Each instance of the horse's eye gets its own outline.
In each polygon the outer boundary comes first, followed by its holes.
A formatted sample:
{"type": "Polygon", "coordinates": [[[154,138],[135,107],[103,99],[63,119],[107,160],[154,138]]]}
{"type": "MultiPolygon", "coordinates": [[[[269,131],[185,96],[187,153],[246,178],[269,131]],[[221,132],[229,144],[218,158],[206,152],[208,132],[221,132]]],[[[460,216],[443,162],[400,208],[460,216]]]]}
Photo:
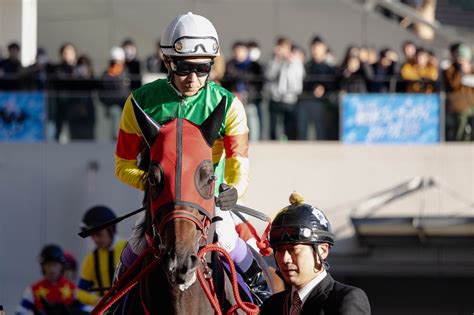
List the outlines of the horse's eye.
{"type": "Polygon", "coordinates": [[[212,198],[213,194],[214,185],[213,184],[216,178],[211,160],[205,160],[199,165],[196,171],[195,176],[195,185],[198,192],[203,198],[208,199],[212,198]]]}

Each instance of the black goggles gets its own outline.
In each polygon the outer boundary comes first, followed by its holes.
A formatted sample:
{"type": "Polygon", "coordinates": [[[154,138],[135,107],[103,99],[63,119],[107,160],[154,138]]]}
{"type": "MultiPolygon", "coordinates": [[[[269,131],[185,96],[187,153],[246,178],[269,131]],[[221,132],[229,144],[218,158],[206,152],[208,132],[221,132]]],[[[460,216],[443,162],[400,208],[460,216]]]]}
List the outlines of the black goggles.
{"type": "Polygon", "coordinates": [[[171,66],[171,70],[179,76],[187,76],[194,72],[199,77],[203,77],[209,74],[212,68],[213,62],[214,61],[210,61],[205,63],[198,63],[190,62],[182,60],[171,60],[170,64],[171,66]]]}
{"type": "Polygon", "coordinates": [[[275,227],[270,230],[270,243],[286,241],[304,242],[313,240],[314,239],[312,230],[308,227],[296,226],[282,226],[280,227],[275,227]]]}

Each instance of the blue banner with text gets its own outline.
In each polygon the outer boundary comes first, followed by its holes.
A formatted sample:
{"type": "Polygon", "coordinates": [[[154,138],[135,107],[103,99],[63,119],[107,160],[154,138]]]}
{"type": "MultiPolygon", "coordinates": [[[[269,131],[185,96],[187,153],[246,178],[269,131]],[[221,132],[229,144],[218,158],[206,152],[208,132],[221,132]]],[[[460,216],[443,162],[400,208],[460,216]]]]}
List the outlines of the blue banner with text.
{"type": "Polygon", "coordinates": [[[429,144],[440,143],[440,123],[441,105],[439,95],[411,94],[345,94],[342,99],[341,108],[342,138],[344,143],[355,144],[429,144]]]}
{"type": "Polygon", "coordinates": [[[45,140],[45,94],[37,92],[0,92],[0,141],[13,141],[11,142],[22,141],[33,142],[45,140]]]}

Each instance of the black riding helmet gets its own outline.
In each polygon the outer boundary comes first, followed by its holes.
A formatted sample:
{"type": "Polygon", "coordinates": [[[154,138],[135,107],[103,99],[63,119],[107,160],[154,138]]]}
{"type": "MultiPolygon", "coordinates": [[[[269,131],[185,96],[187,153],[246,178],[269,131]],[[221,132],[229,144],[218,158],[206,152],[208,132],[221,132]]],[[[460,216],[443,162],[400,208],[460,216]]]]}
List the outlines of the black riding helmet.
{"type": "Polygon", "coordinates": [[[44,246],[41,251],[39,257],[39,261],[41,265],[42,265],[48,262],[56,262],[60,263],[64,265],[65,263],[65,258],[63,250],[58,246],[54,244],[51,244],[44,246]]]}
{"type": "MultiPolygon", "coordinates": [[[[100,206],[95,206],[91,208],[84,214],[81,225],[81,230],[84,231],[88,230],[107,222],[116,218],[117,217],[113,211],[109,208],[105,206],[99,205],[100,206]]],[[[112,230],[115,234],[115,225],[112,226],[112,230]]]]}
{"type": "Polygon", "coordinates": [[[274,247],[283,244],[316,244],[327,243],[331,246],[334,245],[334,235],[329,221],[321,210],[303,202],[303,197],[296,193],[292,193],[290,197],[290,205],[281,210],[272,222],[269,241],[271,246],[274,247]]]}

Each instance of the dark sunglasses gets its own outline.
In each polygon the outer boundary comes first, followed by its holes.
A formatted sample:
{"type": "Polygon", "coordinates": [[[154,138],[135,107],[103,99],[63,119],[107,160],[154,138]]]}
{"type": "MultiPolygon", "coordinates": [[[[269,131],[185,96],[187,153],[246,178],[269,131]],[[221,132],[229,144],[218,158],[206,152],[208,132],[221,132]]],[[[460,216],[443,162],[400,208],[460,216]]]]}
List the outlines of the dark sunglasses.
{"type": "Polygon", "coordinates": [[[197,63],[189,62],[182,60],[172,60],[170,64],[171,66],[171,70],[179,76],[188,76],[194,71],[198,77],[203,77],[209,74],[212,68],[213,62],[214,61],[210,61],[205,63],[197,63]]]}
{"type": "Polygon", "coordinates": [[[307,227],[295,226],[281,226],[283,227],[278,227],[270,229],[270,242],[287,241],[308,241],[312,239],[313,234],[311,229],[307,227]]]}

